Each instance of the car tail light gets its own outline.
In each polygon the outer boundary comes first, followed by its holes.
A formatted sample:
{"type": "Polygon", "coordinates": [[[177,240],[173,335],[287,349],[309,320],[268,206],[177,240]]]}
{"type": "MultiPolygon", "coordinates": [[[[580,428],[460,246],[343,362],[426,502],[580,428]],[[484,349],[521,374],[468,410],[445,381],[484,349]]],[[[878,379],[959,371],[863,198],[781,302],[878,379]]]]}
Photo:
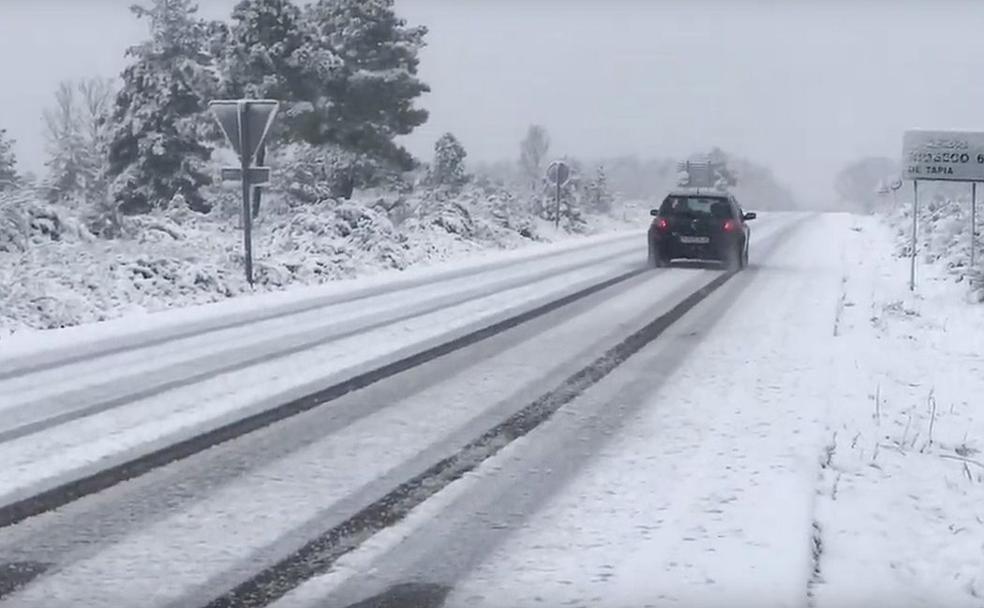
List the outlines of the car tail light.
{"type": "Polygon", "coordinates": [[[724,222],[723,227],[724,232],[733,232],[737,230],[737,223],[733,220],[729,219],[724,222]]]}
{"type": "Polygon", "coordinates": [[[658,218],[655,222],[656,227],[658,231],[663,232],[668,232],[670,228],[669,221],[665,218],[658,218]]]}

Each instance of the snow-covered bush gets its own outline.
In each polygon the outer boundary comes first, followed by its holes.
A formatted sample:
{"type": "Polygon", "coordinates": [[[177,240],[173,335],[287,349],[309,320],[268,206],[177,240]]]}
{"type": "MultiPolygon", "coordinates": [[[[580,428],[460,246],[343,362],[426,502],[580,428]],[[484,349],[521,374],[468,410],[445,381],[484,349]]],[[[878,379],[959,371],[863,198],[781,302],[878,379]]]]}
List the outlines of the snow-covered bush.
{"type": "Polygon", "coordinates": [[[357,188],[379,186],[399,190],[402,182],[399,171],[394,167],[368,155],[343,148],[333,144],[314,145],[306,144],[292,144],[277,152],[273,164],[289,207],[315,203],[325,199],[350,199],[357,188]]]}
{"type": "Polygon", "coordinates": [[[444,133],[435,144],[434,159],[429,173],[428,180],[431,184],[448,188],[460,188],[468,179],[465,170],[464,160],[467,154],[463,146],[452,133],[444,133]]]}
{"type": "Polygon", "coordinates": [[[19,176],[16,170],[17,161],[13,149],[13,140],[8,138],[5,129],[0,129],[0,192],[13,189],[18,185],[19,180],[19,176]]]}
{"type": "MultiPolygon", "coordinates": [[[[976,256],[976,267],[970,266],[970,197],[958,198],[950,196],[945,188],[934,192],[930,190],[921,201],[918,217],[918,238],[917,249],[921,263],[941,265],[956,282],[965,282],[969,286],[970,297],[977,302],[984,302],[984,239],[979,218],[976,256]]],[[[907,256],[911,255],[912,200],[900,201],[897,206],[882,205],[881,210],[895,231],[897,238],[897,256],[907,256]]],[[[978,201],[978,216],[983,211],[978,201]]]]}
{"type": "Polygon", "coordinates": [[[34,191],[25,189],[6,192],[0,192],[0,252],[5,253],[25,252],[33,245],[37,245],[65,240],[91,240],[92,236],[83,223],[64,210],[41,201],[34,191]]]}

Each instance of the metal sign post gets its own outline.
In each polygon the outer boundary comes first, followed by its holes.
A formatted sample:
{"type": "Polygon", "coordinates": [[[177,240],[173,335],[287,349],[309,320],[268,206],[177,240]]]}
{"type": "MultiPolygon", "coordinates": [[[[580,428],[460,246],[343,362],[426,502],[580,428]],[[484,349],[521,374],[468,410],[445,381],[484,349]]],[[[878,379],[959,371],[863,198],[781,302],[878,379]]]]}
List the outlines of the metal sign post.
{"type": "Polygon", "coordinates": [[[561,185],[559,180],[556,185],[555,210],[555,228],[559,229],[561,206],[561,185]]]}
{"type": "Polygon", "coordinates": [[[240,158],[240,167],[222,168],[221,175],[223,180],[241,180],[243,204],[242,213],[244,234],[245,273],[248,284],[253,285],[252,232],[252,219],[255,211],[250,192],[256,189],[257,204],[259,200],[258,186],[269,181],[270,171],[268,167],[253,166],[254,159],[258,157],[262,161],[265,154],[264,143],[279,106],[278,101],[241,99],[242,100],[219,100],[210,102],[209,106],[226,137],[240,158]]]}
{"type": "Polygon", "coordinates": [[[893,197],[893,206],[897,208],[898,207],[897,192],[902,187],[903,183],[902,178],[896,178],[891,182],[889,186],[893,197]]]}
{"type": "MultiPolygon", "coordinates": [[[[252,204],[250,199],[251,189],[248,174],[252,159],[252,154],[240,151],[241,171],[241,182],[243,202],[243,209],[242,214],[244,229],[245,272],[248,283],[253,286],[252,254],[252,204]]],[[[239,142],[248,142],[250,133],[247,105],[246,103],[238,103],[239,118],[239,142]]]]}
{"type": "Polygon", "coordinates": [[[558,160],[551,163],[547,168],[547,180],[554,183],[556,188],[555,201],[555,227],[559,229],[560,217],[562,188],[569,180],[571,176],[571,171],[570,167],[566,162],[558,160]]]}
{"type": "Polygon", "coordinates": [[[971,243],[970,254],[970,266],[975,268],[976,246],[976,227],[977,223],[976,218],[976,203],[977,199],[976,192],[976,182],[972,182],[971,213],[971,224],[970,239],[971,243]]]}
{"type": "Polygon", "coordinates": [[[976,232],[976,182],[984,181],[984,132],[929,131],[913,130],[905,132],[903,140],[903,178],[914,181],[913,225],[910,278],[910,291],[915,289],[915,270],[918,220],[918,180],[972,182],[971,220],[971,266],[975,264],[976,232]]]}
{"type": "Polygon", "coordinates": [[[913,180],[914,193],[913,218],[910,257],[910,291],[914,291],[915,287],[915,274],[916,260],[918,208],[918,180],[913,180]]]}

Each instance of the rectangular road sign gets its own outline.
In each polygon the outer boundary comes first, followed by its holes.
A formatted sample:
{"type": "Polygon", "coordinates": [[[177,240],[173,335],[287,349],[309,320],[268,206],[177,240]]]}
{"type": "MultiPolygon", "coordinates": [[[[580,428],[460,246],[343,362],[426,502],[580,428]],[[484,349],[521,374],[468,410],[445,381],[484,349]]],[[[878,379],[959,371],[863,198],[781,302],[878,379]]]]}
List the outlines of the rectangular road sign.
{"type": "MultiPolygon", "coordinates": [[[[252,186],[265,184],[269,182],[271,171],[269,167],[250,167],[247,171],[247,181],[252,186]]],[[[221,169],[221,179],[224,181],[238,181],[242,180],[242,169],[238,167],[225,167],[221,169]]]]}
{"type": "Polygon", "coordinates": [[[686,186],[691,187],[699,187],[710,188],[715,185],[715,180],[713,167],[711,162],[706,160],[678,161],[677,168],[678,173],[684,173],[688,176],[686,186]]]}
{"type": "Polygon", "coordinates": [[[910,180],[956,181],[971,182],[984,181],[984,132],[934,131],[913,130],[905,132],[903,140],[903,178],[910,180]]]}

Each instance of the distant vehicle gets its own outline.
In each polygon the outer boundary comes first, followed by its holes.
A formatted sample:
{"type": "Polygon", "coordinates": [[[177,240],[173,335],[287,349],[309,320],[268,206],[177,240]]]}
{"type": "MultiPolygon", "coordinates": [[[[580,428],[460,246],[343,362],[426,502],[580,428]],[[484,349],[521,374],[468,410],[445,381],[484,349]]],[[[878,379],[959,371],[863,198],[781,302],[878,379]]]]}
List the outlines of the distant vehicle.
{"type": "Polygon", "coordinates": [[[650,210],[654,218],[648,232],[649,265],[659,267],[666,266],[678,259],[720,261],[735,271],[743,268],[748,264],[750,232],[747,222],[756,218],[756,213],[744,213],[734,196],[721,191],[700,189],[673,192],[666,197],[659,209],[650,210]]]}

